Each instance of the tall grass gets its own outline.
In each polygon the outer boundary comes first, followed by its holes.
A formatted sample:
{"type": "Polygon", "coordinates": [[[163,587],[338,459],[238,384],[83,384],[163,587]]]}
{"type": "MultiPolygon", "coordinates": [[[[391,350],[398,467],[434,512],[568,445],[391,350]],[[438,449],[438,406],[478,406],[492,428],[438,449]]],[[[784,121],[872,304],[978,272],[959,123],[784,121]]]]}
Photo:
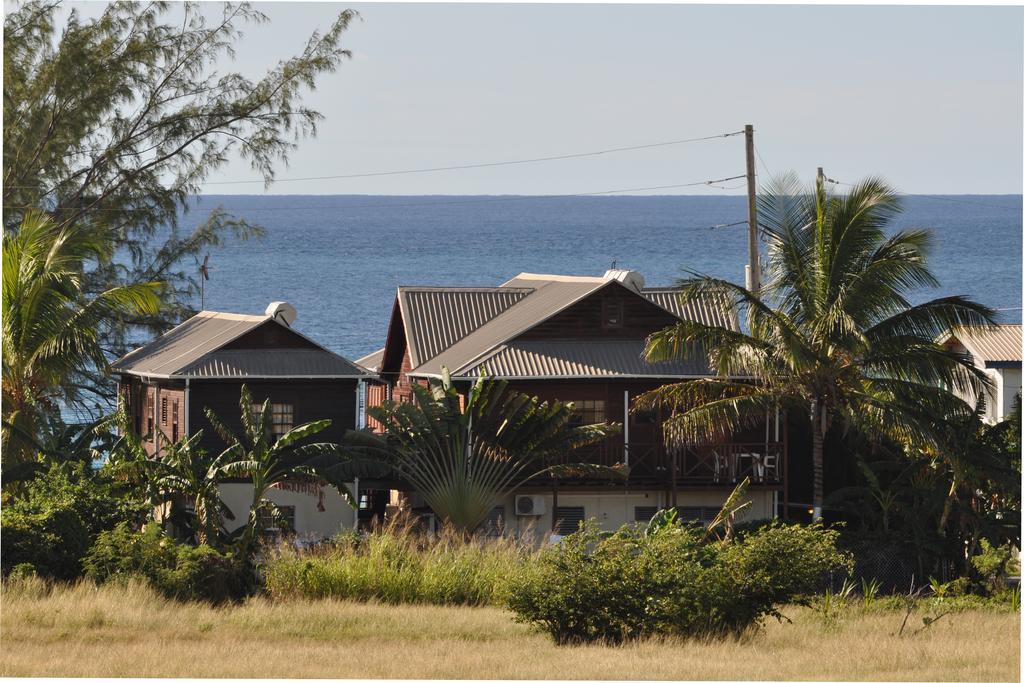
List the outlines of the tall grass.
{"type": "Polygon", "coordinates": [[[418,532],[409,522],[396,522],[365,535],[343,534],[329,544],[305,551],[282,548],[268,555],[263,572],[266,592],[272,599],[329,598],[372,600],[394,604],[403,603],[447,605],[497,605],[503,603],[511,580],[530,569],[530,561],[537,552],[533,546],[513,538],[466,537],[456,532],[447,531],[431,536],[418,532]]]}
{"type": "Polygon", "coordinates": [[[786,607],[783,612],[791,621],[768,620],[763,629],[740,638],[709,641],[653,639],[616,647],[600,644],[568,648],[555,646],[548,637],[514,621],[510,613],[496,608],[422,605],[386,605],[348,601],[296,599],[282,602],[260,597],[221,607],[168,600],[141,581],[126,580],[108,584],[49,585],[37,580],[5,581],[0,598],[0,676],[201,677],[256,678],[579,679],[1019,681],[1019,615],[977,611],[949,614],[924,630],[918,614],[900,637],[902,612],[848,609],[834,628],[824,629],[814,610],[786,607]]]}

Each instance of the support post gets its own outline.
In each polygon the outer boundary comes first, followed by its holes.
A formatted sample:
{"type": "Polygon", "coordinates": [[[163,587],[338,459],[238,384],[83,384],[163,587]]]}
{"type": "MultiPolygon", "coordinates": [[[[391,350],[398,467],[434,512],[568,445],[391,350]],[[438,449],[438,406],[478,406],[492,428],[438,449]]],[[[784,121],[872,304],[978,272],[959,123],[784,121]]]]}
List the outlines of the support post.
{"type": "Polygon", "coordinates": [[[184,430],[184,434],[186,438],[191,437],[189,413],[190,407],[190,379],[186,377],[185,380],[185,385],[183,401],[183,408],[184,414],[183,418],[184,430]]]}
{"type": "Polygon", "coordinates": [[[679,450],[676,448],[672,450],[671,459],[672,457],[671,473],[671,505],[674,509],[678,505],[677,488],[677,475],[679,450]]]}
{"type": "Polygon", "coordinates": [[[630,458],[629,422],[629,391],[627,388],[624,392],[624,420],[623,424],[624,446],[624,464],[628,466],[630,458]]]}
{"type": "Polygon", "coordinates": [[[161,447],[162,437],[163,435],[160,420],[161,415],[160,410],[160,405],[161,397],[159,384],[155,384],[153,411],[153,416],[154,432],[153,436],[154,440],[154,456],[159,458],[161,447]]]}
{"type": "Polygon", "coordinates": [[[551,527],[551,532],[554,533],[558,530],[557,526],[558,520],[557,521],[558,498],[558,478],[553,478],[553,484],[552,509],[551,514],[552,518],[551,527]]]}
{"type": "Polygon", "coordinates": [[[353,492],[355,504],[353,526],[353,531],[358,531],[359,525],[360,498],[359,495],[359,478],[355,476],[353,484],[353,492]]]}
{"type": "Polygon", "coordinates": [[[744,127],[746,154],[746,166],[748,213],[748,238],[749,290],[757,294],[761,285],[761,271],[759,257],[759,242],[756,200],[756,173],[754,155],[753,126],[748,124],[744,127]]]}
{"type": "Polygon", "coordinates": [[[789,520],[789,487],[788,483],[789,477],[788,423],[788,412],[783,411],[782,419],[783,439],[782,447],[783,449],[783,520],[789,520]]]}

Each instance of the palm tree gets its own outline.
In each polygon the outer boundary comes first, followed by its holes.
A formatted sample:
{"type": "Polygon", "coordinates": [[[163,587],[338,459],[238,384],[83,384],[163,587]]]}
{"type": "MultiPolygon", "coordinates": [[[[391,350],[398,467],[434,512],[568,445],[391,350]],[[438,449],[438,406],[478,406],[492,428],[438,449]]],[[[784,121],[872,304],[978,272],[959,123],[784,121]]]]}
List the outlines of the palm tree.
{"type": "Polygon", "coordinates": [[[9,463],[4,466],[2,484],[5,492],[22,488],[21,483],[30,480],[53,464],[75,462],[90,466],[109,452],[115,440],[112,429],[116,421],[116,415],[102,416],[87,423],[75,424],[65,424],[58,415],[49,415],[37,425],[38,434],[24,432],[19,426],[2,420],[2,428],[22,444],[29,446],[36,455],[35,459],[9,463]]]}
{"type": "MultiPolygon", "coordinates": [[[[100,342],[101,321],[110,317],[155,313],[161,308],[160,283],[148,283],[112,288],[89,298],[83,289],[84,267],[88,261],[105,262],[111,258],[112,241],[97,227],[84,225],[58,227],[42,212],[29,212],[16,230],[3,234],[2,348],[2,412],[4,423],[14,425],[26,434],[36,434],[41,416],[56,411],[58,400],[73,401],[77,394],[73,380],[76,375],[96,370],[106,373],[108,364],[100,342]]],[[[5,463],[26,460],[32,447],[5,426],[3,432],[5,463]]]]}
{"type": "Polygon", "coordinates": [[[410,403],[387,402],[366,411],[386,428],[388,450],[395,473],[420,492],[431,509],[447,523],[468,533],[476,529],[503,496],[542,474],[620,476],[627,471],[587,464],[551,465],[551,458],[599,441],[618,431],[617,424],[573,425],[574,405],[556,401],[550,403],[507,389],[507,382],[480,378],[464,397],[458,392],[446,370],[441,381],[431,381],[428,388],[413,384],[414,401],[410,403]]]}
{"type": "Polygon", "coordinates": [[[653,361],[706,351],[717,377],[666,386],[641,397],[640,406],[667,405],[674,413],[666,423],[666,439],[677,444],[721,438],[732,431],[754,425],[777,406],[808,416],[812,429],[813,499],[815,520],[822,516],[825,433],[837,424],[871,435],[884,435],[903,443],[934,443],[937,416],[965,414],[972,408],[951,392],[976,391],[984,380],[965,358],[945,350],[935,341],[944,331],[959,325],[991,324],[993,311],[964,297],[948,296],[913,305],[909,298],[914,287],[937,287],[937,280],[926,264],[932,236],[925,230],[903,230],[887,235],[887,224],[901,210],[897,193],[880,179],[870,178],[852,187],[846,196],[828,193],[821,179],[811,191],[802,190],[793,175],[777,180],[759,202],[759,224],[768,246],[764,289],[755,292],[721,279],[693,275],[679,282],[684,300],[717,295],[746,313],[746,331],[734,331],[687,320],[650,336],[645,357],[653,361]]]}

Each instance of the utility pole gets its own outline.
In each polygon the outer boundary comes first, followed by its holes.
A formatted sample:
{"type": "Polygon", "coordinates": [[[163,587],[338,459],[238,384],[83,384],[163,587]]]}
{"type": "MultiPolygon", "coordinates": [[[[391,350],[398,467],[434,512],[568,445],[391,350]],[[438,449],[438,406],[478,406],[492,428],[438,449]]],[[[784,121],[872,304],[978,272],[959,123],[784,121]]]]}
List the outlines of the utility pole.
{"type": "Polygon", "coordinates": [[[748,259],[747,288],[756,294],[760,290],[761,280],[759,253],[759,240],[757,218],[756,200],[755,155],[753,137],[753,126],[748,124],[744,130],[746,146],[746,167],[748,210],[748,259]]]}
{"type": "Polygon", "coordinates": [[[819,187],[824,187],[824,185],[826,178],[822,167],[817,167],[817,181],[819,187]]]}

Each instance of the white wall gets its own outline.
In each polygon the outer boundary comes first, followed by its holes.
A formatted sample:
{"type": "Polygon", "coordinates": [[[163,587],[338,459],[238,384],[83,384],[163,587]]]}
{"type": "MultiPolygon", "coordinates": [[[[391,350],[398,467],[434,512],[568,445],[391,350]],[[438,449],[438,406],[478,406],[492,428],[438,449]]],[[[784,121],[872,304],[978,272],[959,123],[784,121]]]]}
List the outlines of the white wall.
{"type": "MultiPolygon", "coordinates": [[[[329,538],[344,529],[352,529],[355,513],[353,509],[332,485],[315,485],[311,491],[295,491],[272,488],[265,497],[276,505],[295,506],[295,530],[298,535],[309,538],[329,538]],[[322,504],[323,510],[318,508],[322,504]]],[[[234,521],[227,520],[225,526],[230,532],[245,523],[252,498],[252,485],[247,483],[229,483],[220,485],[221,497],[236,517],[234,521]]]]}
{"type": "MultiPolygon", "coordinates": [[[[667,493],[662,491],[641,492],[587,493],[568,493],[560,490],[558,496],[558,507],[583,506],[586,519],[596,518],[601,528],[609,531],[619,529],[623,524],[635,522],[635,507],[664,507],[668,505],[667,493]]],[[[515,495],[508,496],[504,501],[506,534],[520,535],[529,531],[541,537],[551,531],[553,495],[549,492],[533,494],[544,500],[544,514],[536,516],[516,516],[514,505],[515,495]]],[[[681,507],[699,506],[719,509],[732,490],[682,491],[677,493],[677,504],[681,507]]],[[[755,491],[747,493],[752,505],[737,514],[737,521],[749,521],[772,518],[774,514],[772,491],[755,491]]]]}
{"type": "Polygon", "coordinates": [[[1016,396],[1021,393],[1022,383],[1022,372],[1021,367],[1014,367],[1012,368],[1001,368],[997,370],[1001,377],[1001,394],[999,420],[1005,418],[1012,410],[1016,396]]]}

